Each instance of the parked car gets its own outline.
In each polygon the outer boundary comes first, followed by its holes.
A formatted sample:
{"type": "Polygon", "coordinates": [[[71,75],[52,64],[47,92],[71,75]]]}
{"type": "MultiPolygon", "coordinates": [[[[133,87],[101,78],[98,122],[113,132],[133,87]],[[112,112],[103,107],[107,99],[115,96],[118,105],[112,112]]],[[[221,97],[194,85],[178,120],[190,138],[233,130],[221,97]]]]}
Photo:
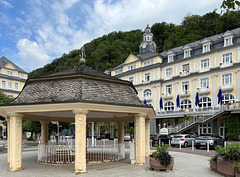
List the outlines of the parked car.
{"type": "Polygon", "coordinates": [[[207,142],[209,142],[210,149],[211,148],[212,148],[218,145],[222,145],[224,144],[224,140],[217,134],[202,134],[195,139],[195,143],[196,149],[198,149],[202,146],[206,146],[205,147],[207,146],[207,142]]]}
{"type": "Polygon", "coordinates": [[[131,139],[130,134],[128,133],[124,133],[124,141],[130,141],[131,139]]]}
{"type": "Polygon", "coordinates": [[[178,135],[174,135],[172,138],[171,142],[171,146],[179,146],[181,144],[182,147],[187,147],[192,145],[192,142],[194,142],[195,138],[189,134],[176,134],[178,135]]]}
{"type": "Polygon", "coordinates": [[[171,142],[171,136],[169,135],[161,135],[157,138],[161,141],[161,145],[163,142],[165,144],[169,144],[169,139],[171,142]]]}
{"type": "Polygon", "coordinates": [[[159,140],[157,135],[150,135],[150,140],[152,140],[152,146],[156,145],[155,144],[155,143],[159,143],[159,140]]]}

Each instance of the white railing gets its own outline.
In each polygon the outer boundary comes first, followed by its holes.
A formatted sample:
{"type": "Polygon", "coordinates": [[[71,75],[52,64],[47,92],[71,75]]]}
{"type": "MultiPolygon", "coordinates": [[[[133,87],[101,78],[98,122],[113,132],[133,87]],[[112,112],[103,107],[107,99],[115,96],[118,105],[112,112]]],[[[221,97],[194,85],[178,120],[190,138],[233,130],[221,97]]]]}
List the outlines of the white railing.
{"type": "MultiPolygon", "coordinates": [[[[67,164],[71,164],[75,163],[75,141],[73,140],[66,140],[68,141],[64,141],[58,142],[62,144],[57,144],[54,142],[49,142],[49,144],[39,144],[38,147],[38,161],[44,162],[46,163],[67,164]]],[[[93,162],[101,162],[116,161],[125,158],[125,145],[124,143],[120,144],[117,143],[117,139],[113,141],[109,141],[103,140],[93,144],[87,143],[87,148],[86,159],[88,163],[93,162]]]]}

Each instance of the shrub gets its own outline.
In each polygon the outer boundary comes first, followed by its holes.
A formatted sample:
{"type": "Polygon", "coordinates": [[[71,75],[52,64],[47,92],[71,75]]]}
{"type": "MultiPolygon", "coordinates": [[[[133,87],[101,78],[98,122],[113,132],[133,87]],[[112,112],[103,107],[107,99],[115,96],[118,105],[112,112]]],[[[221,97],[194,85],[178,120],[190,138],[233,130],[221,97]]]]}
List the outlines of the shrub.
{"type": "Polygon", "coordinates": [[[169,145],[165,144],[165,145],[158,146],[157,144],[157,151],[155,151],[149,156],[155,159],[159,159],[161,165],[167,166],[171,164],[172,157],[171,156],[169,153],[169,145]]]}
{"type": "Polygon", "coordinates": [[[27,141],[33,141],[35,140],[31,137],[27,138],[27,141]]]}
{"type": "Polygon", "coordinates": [[[235,170],[240,172],[240,162],[238,162],[234,167],[235,170]]]}
{"type": "Polygon", "coordinates": [[[221,157],[225,160],[232,161],[236,161],[240,160],[240,144],[229,144],[231,145],[226,145],[226,147],[216,146],[215,150],[216,152],[216,156],[220,156],[221,157]]]}

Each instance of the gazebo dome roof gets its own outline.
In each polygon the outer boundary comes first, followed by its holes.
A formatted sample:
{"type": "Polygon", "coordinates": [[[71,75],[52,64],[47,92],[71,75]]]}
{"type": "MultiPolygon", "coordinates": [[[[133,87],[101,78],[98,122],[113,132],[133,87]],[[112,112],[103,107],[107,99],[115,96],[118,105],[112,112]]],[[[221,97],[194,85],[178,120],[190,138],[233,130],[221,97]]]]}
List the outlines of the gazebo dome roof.
{"type": "Polygon", "coordinates": [[[131,82],[121,80],[115,77],[102,73],[96,71],[83,64],[79,66],[65,71],[59,72],[38,78],[32,79],[28,79],[22,91],[17,98],[10,103],[11,105],[28,104],[40,104],[51,103],[74,102],[82,102],[106,104],[122,105],[131,106],[136,106],[145,107],[144,103],[137,97],[137,92],[131,82]]]}

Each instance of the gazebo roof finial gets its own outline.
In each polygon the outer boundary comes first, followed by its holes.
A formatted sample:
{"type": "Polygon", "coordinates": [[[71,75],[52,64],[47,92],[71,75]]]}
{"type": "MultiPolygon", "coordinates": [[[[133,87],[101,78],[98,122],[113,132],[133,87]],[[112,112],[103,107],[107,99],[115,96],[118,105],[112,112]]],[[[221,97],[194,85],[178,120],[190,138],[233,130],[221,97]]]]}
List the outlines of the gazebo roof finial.
{"type": "Polygon", "coordinates": [[[80,50],[81,51],[80,55],[81,57],[79,61],[81,66],[84,65],[86,65],[86,60],[84,58],[85,54],[85,50],[83,46],[80,50]]]}

